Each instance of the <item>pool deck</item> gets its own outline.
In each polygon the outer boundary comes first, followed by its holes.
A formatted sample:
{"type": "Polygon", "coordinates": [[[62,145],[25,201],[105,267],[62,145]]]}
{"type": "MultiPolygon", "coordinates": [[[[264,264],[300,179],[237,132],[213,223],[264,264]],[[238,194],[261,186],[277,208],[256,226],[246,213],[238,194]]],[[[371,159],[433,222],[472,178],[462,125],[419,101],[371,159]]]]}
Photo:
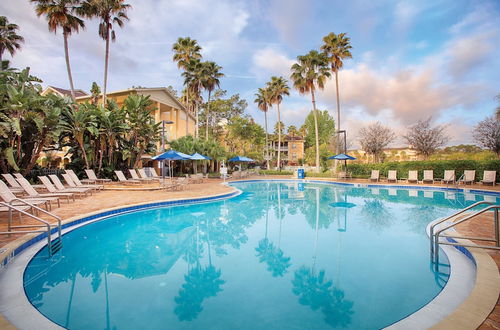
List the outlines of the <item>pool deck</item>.
{"type": "MultiPolygon", "coordinates": [[[[53,212],[64,220],[105,209],[116,208],[121,206],[175,199],[181,199],[221,194],[232,192],[233,188],[220,184],[223,180],[215,179],[210,179],[203,183],[189,185],[186,190],[172,191],[159,190],[157,184],[146,184],[138,186],[132,186],[106,185],[107,189],[87,198],[79,199],[71,204],[61,200],[61,207],[53,208],[53,212]]],[[[492,216],[486,215],[461,225],[457,228],[459,232],[467,236],[483,236],[494,237],[494,229],[492,216]]],[[[483,330],[500,329],[500,301],[497,300],[496,306],[479,328],[483,330]]],[[[7,236],[0,235],[0,248],[13,245],[16,239],[20,239],[20,235],[7,236]]],[[[466,188],[475,189],[481,189],[500,192],[499,186],[467,185],[466,188]]],[[[500,264],[500,252],[492,250],[481,250],[487,252],[496,263],[498,271],[500,264]]],[[[256,179],[291,179],[287,176],[259,176],[241,180],[256,179]]],[[[6,214],[2,213],[0,217],[0,231],[7,231],[6,214]]],[[[367,180],[356,179],[342,182],[367,184],[387,184],[386,182],[372,183],[367,180]]],[[[7,321],[0,316],[0,329],[15,329],[7,321]]],[[[23,225],[35,224],[35,222],[23,216],[23,225]]],[[[414,184],[400,183],[390,185],[398,185],[422,187],[422,184],[414,184]]],[[[311,180],[326,181],[336,181],[329,178],[311,178],[311,180]]],[[[440,184],[434,184],[433,186],[444,188],[447,186],[440,184]]],[[[14,222],[19,222],[15,216],[14,222]]]]}

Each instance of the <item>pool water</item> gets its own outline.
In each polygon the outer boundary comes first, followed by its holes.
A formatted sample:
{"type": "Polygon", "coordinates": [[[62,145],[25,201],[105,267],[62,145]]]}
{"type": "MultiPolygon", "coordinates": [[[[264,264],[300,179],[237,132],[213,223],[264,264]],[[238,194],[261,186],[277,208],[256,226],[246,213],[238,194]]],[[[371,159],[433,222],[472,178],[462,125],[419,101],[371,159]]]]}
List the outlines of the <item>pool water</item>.
{"type": "Polygon", "coordinates": [[[431,266],[425,227],[432,220],[449,214],[484,197],[432,191],[356,188],[323,184],[270,181],[232,184],[243,191],[242,195],[223,201],[152,209],[116,216],[84,226],[65,235],[63,249],[52,258],[48,258],[46,249],[41,250],[29,264],[24,275],[25,292],[33,305],[50,320],[64,327],[75,329],[328,329],[334,328],[375,329],[389,325],[414,312],[434,298],[447,282],[449,271],[445,254],[440,257],[442,265],[437,274],[431,266]]]}

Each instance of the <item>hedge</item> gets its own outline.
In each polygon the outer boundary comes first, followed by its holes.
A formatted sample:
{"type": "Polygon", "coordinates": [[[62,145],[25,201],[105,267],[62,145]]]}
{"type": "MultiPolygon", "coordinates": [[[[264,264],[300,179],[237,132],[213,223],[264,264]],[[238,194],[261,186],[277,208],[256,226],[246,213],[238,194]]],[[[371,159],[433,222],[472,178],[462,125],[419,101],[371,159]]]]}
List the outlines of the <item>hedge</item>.
{"type": "Polygon", "coordinates": [[[429,161],[418,161],[396,162],[391,162],[375,164],[347,164],[348,171],[352,173],[353,177],[364,178],[369,178],[371,174],[371,170],[380,170],[380,175],[387,177],[388,170],[397,170],[397,175],[398,179],[408,177],[408,171],[417,169],[419,180],[423,179],[423,170],[434,170],[434,178],[443,178],[445,170],[455,170],[455,174],[457,179],[463,174],[464,170],[476,170],[476,181],[482,180],[483,176],[484,170],[493,170],[497,171],[496,176],[496,182],[500,181],[500,159],[496,160],[488,160],[484,161],[472,160],[451,160],[429,161]]]}
{"type": "Polygon", "coordinates": [[[260,170],[259,172],[260,174],[269,175],[286,175],[290,176],[294,174],[293,173],[292,171],[287,171],[269,170],[260,170]]]}

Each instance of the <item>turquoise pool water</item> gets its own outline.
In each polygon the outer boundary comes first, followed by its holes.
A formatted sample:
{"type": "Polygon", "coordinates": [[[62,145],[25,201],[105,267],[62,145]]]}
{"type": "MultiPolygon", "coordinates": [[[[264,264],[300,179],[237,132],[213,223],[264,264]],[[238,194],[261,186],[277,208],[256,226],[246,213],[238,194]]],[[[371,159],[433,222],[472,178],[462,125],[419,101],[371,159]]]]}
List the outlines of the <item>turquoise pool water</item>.
{"type": "Polygon", "coordinates": [[[417,310],[435,297],[447,281],[449,270],[446,257],[441,255],[440,273],[435,273],[431,267],[425,226],[431,221],[484,198],[478,195],[439,192],[357,188],[321,184],[286,182],[254,182],[233,184],[243,191],[242,195],[224,201],[151,209],[112,217],[77,229],[64,236],[64,248],[50,260],[45,249],[41,250],[29,264],[24,275],[25,292],[33,305],[45,316],[61,326],[73,329],[329,329],[333,328],[374,329],[389,325],[417,310]]]}

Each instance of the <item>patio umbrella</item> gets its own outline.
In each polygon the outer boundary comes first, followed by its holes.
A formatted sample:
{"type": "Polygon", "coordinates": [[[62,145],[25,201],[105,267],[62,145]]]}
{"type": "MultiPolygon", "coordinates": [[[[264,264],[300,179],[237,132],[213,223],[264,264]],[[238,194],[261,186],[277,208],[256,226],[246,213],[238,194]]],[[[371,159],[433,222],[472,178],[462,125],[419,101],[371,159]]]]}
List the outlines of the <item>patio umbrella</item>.
{"type": "Polygon", "coordinates": [[[346,173],[347,171],[347,160],[355,160],[356,158],[346,154],[342,153],[341,154],[335,155],[331,157],[327,158],[329,159],[344,160],[345,167],[346,173]]]}
{"type": "MultiPolygon", "coordinates": [[[[210,160],[211,158],[207,156],[202,155],[196,152],[197,153],[194,153],[190,156],[192,160],[202,160],[200,161],[206,160],[210,160]]],[[[197,172],[197,167],[195,167],[195,168],[197,172]]]]}
{"type": "MultiPolygon", "coordinates": [[[[169,170],[172,171],[170,164],[170,161],[178,160],[188,160],[192,159],[191,156],[178,151],[173,150],[169,150],[169,151],[163,153],[159,155],[152,157],[152,160],[160,160],[164,162],[165,160],[169,160],[169,170]]],[[[164,180],[164,172],[162,168],[162,177],[164,180]]],[[[171,172],[169,177],[173,177],[171,172]]]]}
{"type": "Polygon", "coordinates": [[[230,162],[254,162],[256,161],[252,159],[247,157],[241,156],[237,156],[227,160],[230,162]]]}

